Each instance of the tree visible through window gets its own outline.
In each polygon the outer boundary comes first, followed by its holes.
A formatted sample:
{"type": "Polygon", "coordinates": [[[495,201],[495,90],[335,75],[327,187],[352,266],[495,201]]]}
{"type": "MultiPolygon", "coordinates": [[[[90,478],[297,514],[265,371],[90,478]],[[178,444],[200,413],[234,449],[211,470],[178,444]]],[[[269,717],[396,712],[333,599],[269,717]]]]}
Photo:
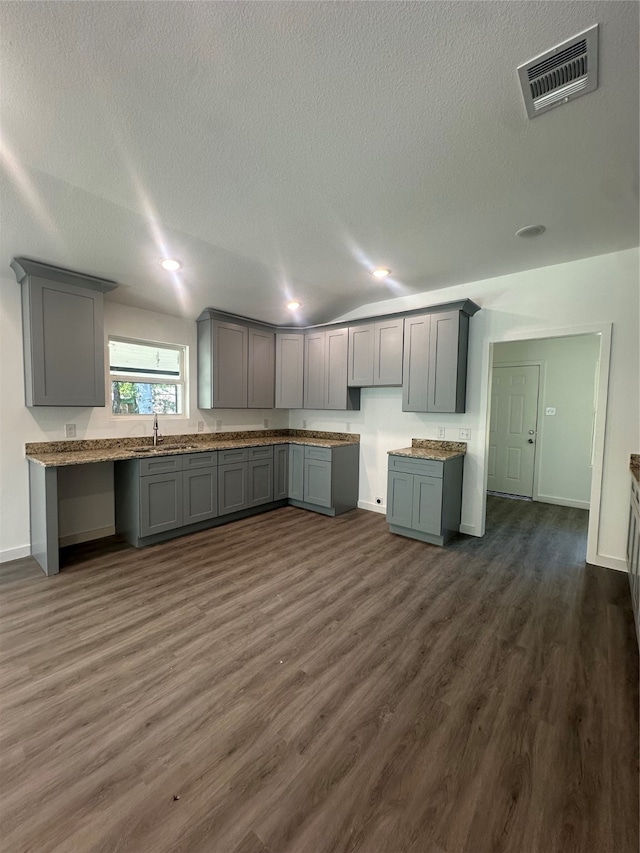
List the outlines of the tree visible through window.
{"type": "Polygon", "coordinates": [[[183,415],[185,348],[180,346],[122,339],[109,338],[109,355],[111,386],[112,413],[117,415],[148,414],[183,415]]]}

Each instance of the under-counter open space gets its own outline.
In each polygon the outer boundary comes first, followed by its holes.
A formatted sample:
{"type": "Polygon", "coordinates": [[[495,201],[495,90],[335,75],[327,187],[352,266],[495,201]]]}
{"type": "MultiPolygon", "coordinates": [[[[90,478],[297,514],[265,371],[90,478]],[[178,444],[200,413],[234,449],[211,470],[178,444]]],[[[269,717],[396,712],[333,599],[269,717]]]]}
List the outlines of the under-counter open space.
{"type": "Polygon", "coordinates": [[[585,511],[490,497],[487,536],[458,538],[443,549],[388,534],[384,516],[358,510],[333,519],[289,507],[139,551],[116,541],[108,547],[78,546],[59,576],[47,579],[29,558],[2,567],[0,607],[3,771],[0,780],[3,843],[7,851],[159,853],[328,853],[332,851],[371,853],[636,853],[638,846],[638,657],[626,575],[585,565],[585,511]]]}

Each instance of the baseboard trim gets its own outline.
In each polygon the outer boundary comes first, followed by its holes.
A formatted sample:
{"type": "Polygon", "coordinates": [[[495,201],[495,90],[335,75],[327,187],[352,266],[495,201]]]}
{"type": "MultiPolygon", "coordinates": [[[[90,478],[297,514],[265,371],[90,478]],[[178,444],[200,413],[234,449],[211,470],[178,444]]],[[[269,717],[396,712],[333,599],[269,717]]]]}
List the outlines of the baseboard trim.
{"type": "Polygon", "coordinates": [[[31,547],[28,545],[24,546],[0,551],[0,563],[8,562],[26,557],[31,556],[31,547]]]}
{"type": "Polygon", "coordinates": [[[114,525],[110,525],[105,527],[94,529],[95,530],[84,531],[59,537],[59,547],[65,547],[103,538],[114,535],[116,531],[114,525]]]}
{"type": "Polygon", "coordinates": [[[366,510],[375,512],[381,514],[386,514],[386,506],[374,503],[359,500],[357,504],[358,508],[366,510]]]}
{"type": "Polygon", "coordinates": [[[590,501],[582,501],[560,498],[543,495],[537,495],[532,499],[535,501],[555,505],[588,510],[590,509],[590,501]]]}

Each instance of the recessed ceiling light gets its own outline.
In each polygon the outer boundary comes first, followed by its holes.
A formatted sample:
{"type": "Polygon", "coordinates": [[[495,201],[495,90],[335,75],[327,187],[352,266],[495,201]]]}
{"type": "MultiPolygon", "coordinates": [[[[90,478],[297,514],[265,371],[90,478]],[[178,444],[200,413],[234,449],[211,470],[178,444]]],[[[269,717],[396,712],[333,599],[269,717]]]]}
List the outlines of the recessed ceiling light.
{"type": "Polygon", "coordinates": [[[530,225],[532,226],[527,226],[520,229],[516,232],[516,236],[528,238],[533,237],[537,237],[545,232],[545,226],[541,225],[530,225]]]}
{"type": "Polygon", "coordinates": [[[160,266],[167,271],[177,271],[182,267],[182,263],[176,259],[170,258],[164,258],[159,261],[160,266]]]}
{"type": "Polygon", "coordinates": [[[286,307],[290,310],[294,311],[301,307],[301,303],[297,301],[292,301],[288,302],[286,307]]]}
{"type": "Polygon", "coordinates": [[[375,278],[382,279],[391,274],[391,270],[384,268],[376,268],[371,273],[375,278]]]}

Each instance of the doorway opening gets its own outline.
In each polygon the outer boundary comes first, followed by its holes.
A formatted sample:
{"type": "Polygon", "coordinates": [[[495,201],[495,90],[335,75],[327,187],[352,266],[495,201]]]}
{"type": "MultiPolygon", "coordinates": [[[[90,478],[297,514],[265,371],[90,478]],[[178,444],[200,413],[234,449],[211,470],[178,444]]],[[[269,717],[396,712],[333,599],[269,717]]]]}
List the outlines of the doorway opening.
{"type": "Polygon", "coordinates": [[[610,336],[610,330],[600,329],[542,333],[539,337],[517,338],[494,341],[490,344],[486,455],[486,495],[515,498],[533,503],[545,503],[589,511],[587,560],[592,562],[597,551],[597,542],[610,336]]]}

